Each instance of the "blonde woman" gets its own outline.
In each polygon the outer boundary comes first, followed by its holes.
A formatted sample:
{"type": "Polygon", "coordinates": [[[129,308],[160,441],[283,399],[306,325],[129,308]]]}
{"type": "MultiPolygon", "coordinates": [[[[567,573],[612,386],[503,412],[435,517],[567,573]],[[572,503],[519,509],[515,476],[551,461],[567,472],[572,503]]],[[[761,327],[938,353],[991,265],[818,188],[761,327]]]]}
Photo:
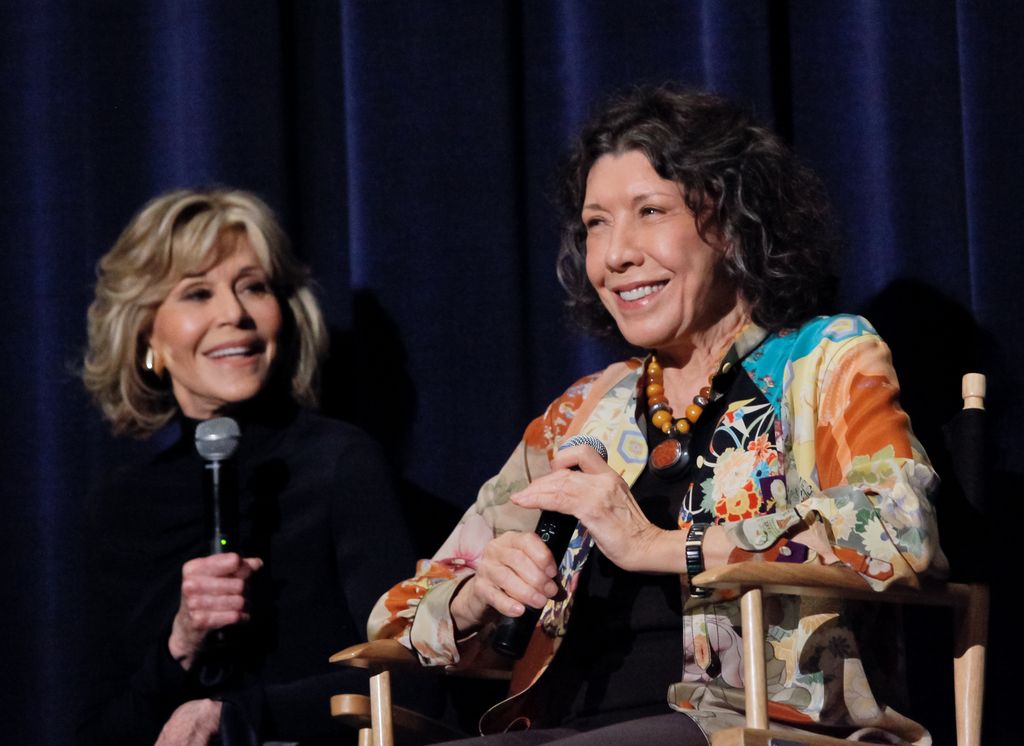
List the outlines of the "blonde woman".
{"type": "Polygon", "coordinates": [[[99,264],[95,298],[88,313],[89,341],[83,381],[115,431],[145,437],[169,425],[180,430],[179,439],[149,462],[119,471],[95,492],[89,513],[93,519],[88,653],[93,684],[86,693],[79,735],[85,743],[203,743],[224,727],[257,739],[313,742],[336,737],[325,705],[340,683],[325,661],[332,651],[363,638],[362,625],[380,588],[400,576],[407,549],[385,466],[376,446],[358,429],[315,414],[317,366],[326,348],[326,329],[303,265],[298,262],[267,205],[246,191],[182,191],[162,195],[143,207],[99,264]],[[238,491],[235,551],[211,555],[202,483],[203,463],[193,444],[198,423],[226,414],[242,426],[236,468],[238,491]],[[387,528],[387,552],[378,548],[387,528]]]}

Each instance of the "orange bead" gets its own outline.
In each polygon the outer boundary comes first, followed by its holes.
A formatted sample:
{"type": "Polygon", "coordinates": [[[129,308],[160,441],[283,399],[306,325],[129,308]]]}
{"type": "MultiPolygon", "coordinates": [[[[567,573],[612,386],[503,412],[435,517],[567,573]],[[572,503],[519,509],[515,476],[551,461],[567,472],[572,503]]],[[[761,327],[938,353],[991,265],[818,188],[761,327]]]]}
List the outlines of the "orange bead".
{"type": "Polygon", "coordinates": [[[671,435],[673,428],[671,421],[666,424],[661,428],[663,432],[667,435],[671,435]]]}
{"type": "Polygon", "coordinates": [[[661,375],[662,369],[656,358],[652,356],[648,363],[647,369],[648,375],[652,376],[661,375]]]}
{"type": "Polygon", "coordinates": [[[662,395],[664,392],[664,387],[659,383],[650,383],[646,388],[646,394],[649,401],[650,398],[662,395]]]}
{"type": "Polygon", "coordinates": [[[691,427],[690,422],[685,419],[680,419],[675,423],[675,427],[677,431],[681,434],[686,434],[690,431],[691,427]]]}
{"type": "Polygon", "coordinates": [[[671,425],[672,419],[671,413],[665,410],[660,410],[652,415],[651,420],[654,425],[660,429],[664,429],[665,424],[671,425]]]}
{"type": "Polygon", "coordinates": [[[695,404],[691,404],[686,408],[685,413],[686,419],[693,423],[695,423],[702,413],[702,408],[695,404]]]}
{"type": "Polygon", "coordinates": [[[702,398],[710,400],[711,396],[711,389],[708,385],[700,389],[699,394],[702,398]]]}
{"type": "Polygon", "coordinates": [[[647,403],[649,408],[661,403],[667,403],[667,398],[663,395],[657,395],[653,396],[648,396],[647,403]]]}

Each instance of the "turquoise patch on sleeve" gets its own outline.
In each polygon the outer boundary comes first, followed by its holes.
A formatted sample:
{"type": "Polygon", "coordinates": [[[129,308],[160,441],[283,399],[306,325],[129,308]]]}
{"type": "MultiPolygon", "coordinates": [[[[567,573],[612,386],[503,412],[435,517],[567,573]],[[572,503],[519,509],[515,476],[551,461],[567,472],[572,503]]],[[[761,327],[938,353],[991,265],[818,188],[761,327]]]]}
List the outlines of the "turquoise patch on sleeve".
{"type": "Polygon", "coordinates": [[[769,336],[761,346],[745,358],[741,364],[775,410],[779,414],[786,368],[791,362],[807,356],[820,346],[822,338],[837,343],[866,334],[876,334],[873,328],[864,318],[854,315],[845,314],[812,319],[799,329],[780,332],[769,336]]]}

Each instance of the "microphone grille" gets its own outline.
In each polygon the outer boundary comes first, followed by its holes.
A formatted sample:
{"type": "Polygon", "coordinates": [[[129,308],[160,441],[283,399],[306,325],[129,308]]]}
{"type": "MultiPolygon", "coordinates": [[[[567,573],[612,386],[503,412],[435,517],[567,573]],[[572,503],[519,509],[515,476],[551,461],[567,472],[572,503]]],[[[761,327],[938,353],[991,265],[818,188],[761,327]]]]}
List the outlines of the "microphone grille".
{"type": "Polygon", "coordinates": [[[607,449],[603,442],[597,437],[589,435],[577,435],[570,438],[560,445],[558,451],[581,445],[587,445],[598,453],[604,461],[608,461],[608,454],[607,449]]]}
{"type": "Polygon", "coordinates": [[[201,422],[196,428],[195,439],[196,448],[200,456],[207,461],[221,461],[232,456],[237,449],[240,437],[240,428],[234,419],[227,417],[220,417],[201,422]]]}

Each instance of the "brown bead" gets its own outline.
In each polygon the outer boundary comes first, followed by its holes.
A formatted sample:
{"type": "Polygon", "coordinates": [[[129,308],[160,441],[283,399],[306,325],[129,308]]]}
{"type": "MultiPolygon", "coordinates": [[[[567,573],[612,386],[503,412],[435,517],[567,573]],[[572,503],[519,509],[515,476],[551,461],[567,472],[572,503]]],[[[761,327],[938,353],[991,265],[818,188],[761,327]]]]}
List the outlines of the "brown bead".
{"type": "Polygon", "coordinates": [[[690,404],[685,411],[685,417],[692,423],[696,422],[702,413],[703,409],[695,404],[690,404]]]}
{"type": "Polygon", "coordinates": [[[648,396],[647,401],[648,407],[652,407],[658,404],[663,403],[667,403],[667,398],[663,395],[657,395],[653,396],[648,396]]]}
{"type": "Polygon", "coordinates": [[[650,383],[646,388],[646,394],[649,401],[651,397],[655,397],[664,394],[664,387],[659,383],[650,383]]]}
{"type": "Polygon", "coordinates": [[[700,389],[699,394],[702,398],[710,400],[712,391],[710,386],[706,386],[700,389]]]}
{"type": "Polygon", "coordinates": [[[665,410],[655,412],[651,417],[652,424],[653,424],[660,429],[664,429],[665,424],[671,424],[672,420],[672,416],[671,413],[665,410]]]}
{"type": "Polygon", "coordinates": [[[676,439],[664,440],[656,446],[651,453],[650,458],[651,465],[656,469],[667,469],[673,467],[679,462],[682,454],[682,446],[676,439]]]}

